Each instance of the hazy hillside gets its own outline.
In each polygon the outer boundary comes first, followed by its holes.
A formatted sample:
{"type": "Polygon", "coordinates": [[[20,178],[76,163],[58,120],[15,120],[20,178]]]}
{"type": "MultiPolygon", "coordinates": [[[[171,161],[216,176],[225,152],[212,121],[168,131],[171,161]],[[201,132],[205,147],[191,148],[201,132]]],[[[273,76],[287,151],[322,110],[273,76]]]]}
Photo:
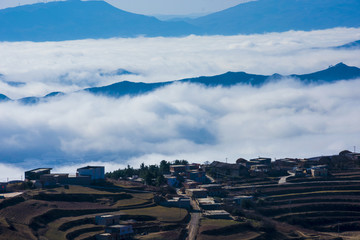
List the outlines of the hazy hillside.
{"type": "Polygon", "coordinates": [[[156,18],[127,12],[116,8],[104,1],[90,1],[70,0],[66,1],[34,4],[0,10],[0,41],[55,41],[94,38],[128,37],[147,36],[151,37],[158,36],[183,36],[192,34],[203,35],[227,35],[286,31],[291,30],[309,30],[339,27],[360,27],[360,1],[353,0],[262,0],[241,4],[223,11],[187,21],[161,21],[156,18]]]}
{"type": "Polygon", "coordinates": [[[135,37],[140,35],[153,36],[173,36],[186,35],[195,31],[196,28],[185,22],[163,22],[155,18],[131,13],[118,9],[107,3],[102,1],[89,1],[83,2],[79,0],[70,0],[72,1],[43,3],[28,5],[0,10],[0,41],[23,41],[27,40],[34,41],[54,41],[93,38],[128,37],[135,37]]]}
{"type": "Polygon", "coordinates": [[[333,48],[337,49],[355,49],[360,48],[360,40],[352,42],[339,46],[333,48]]]}
{"type": "Polygon", "coordinates": [[[305,30],[324,29],[338,27],[360,27],[360,1],[356,0],[259,0],[252,2],[244,3],[217,13],[202,17],[194,20],[190,20],[189,22],[203,29],[205,34],[220,34],[231,35],[241,33],[248,33],[281,32],[291,30],[305,30]]]}
{"type": "MultiPolygon", "coordinates": [[[[267,75],[263,75],[249,74],[245,72],[228,72],[220,75],[212,76],[205,76],[194,78],[185,79],[173,81],[154,83],[147,83],[123,81],[106,86],[89,88],[82,90],[97,95],[101,95],[118,98],[127,95],[134,96],[144,94],[175,83],[187,83],[200,84],[209,87],[214,87],[218,86],[225,87],[230,87],[238,84],[249,85],[257,87],[269,82],[276,81],[283,78],[289,77],[297,79],[306,84],[313,83],[318,84],[329,83],[341,80],[348,80],[360,78],[360,69],[356,67],[350,67],[343,63],[339,63],[324,70],[312,73],[300,75],[293,74],[288,76],[283,76],[279,74],[267,75]]],[[[28,97],[17,100],[24,104],[35,104],[42,100],[47,100],[53,97],[65,95],[64,93],[58,92],[54,92],[42,97],[28,97]]],[[[5,101],[10,100],[7,96],[0,94],[0,101],[5,101]]]]}

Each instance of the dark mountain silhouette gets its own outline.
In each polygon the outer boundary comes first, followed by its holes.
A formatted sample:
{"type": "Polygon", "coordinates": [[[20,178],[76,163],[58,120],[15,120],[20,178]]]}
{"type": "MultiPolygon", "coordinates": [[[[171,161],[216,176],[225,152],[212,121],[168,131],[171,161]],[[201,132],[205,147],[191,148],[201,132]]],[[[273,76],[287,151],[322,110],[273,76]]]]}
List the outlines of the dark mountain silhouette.
{"type": "Polygon", "coordinates": [[[342,63],[338,63],[338,64],[334,66],[330,66],[328,69],[309,74],[299,75],[290,75],[290,77],[294,77],[299,79],[305,82],[315,82],[320,83],[324,82],[327,83],[336,81],[341,80],[346,80],[358,78],[360,77],[360,69],[356,67],[347,66],[346,64],[342,63]]]}
{"type": "Polygon", "coordinates": [[[356,40],[358,41],[351,42],[340,46],[334,47],[334,49],[356,49],[360,48],[360,40],[356,40]]]}
{"type": "Polygon", "coordinates": [[[12,100],[6,96],[2,94],[0,94],[0,102],[4,102],[12,100]]]}
{"type": "Polygon", "coordinates": [[[103,1],[91,1],[69,0],[65,1],[33,4],[0,10],[0,41],[56,41],[95,38],[128,37],[147,36],[151,37],[160,36],[183,36],[192,34],[203,35],[228,35],[286,31],[291,30],[309,30],[339,27],[360,27],[360,1],[356,0],[262,0],[244,3],[231,8],[199,18],[179,21],[161,21],[156,18],[127,12],[114,7],[103,1]]]}
{"type": "Polygon", "coordinates": [[[356,0],[258,0],[251,2],[247,2],[225,10],[189,21],[188,22],[203,29],[203,34],[215,34],[232,35],[242,33],[248,34],[270,32],[281,32],[291,30],[306,30],[324,29],[338,27],[360,27],[360,1],[356,0]]]}
{"type": "Polygon", "coordinates": [[[97,39],[101,38],[122,37],[135,37],[140,35],[153,36],[176,36],[187,35],[196,32],[196,28],[185,22],[164,22],[152,17],[131,13],[118,9],[103,1],[90,1],[70,0],[66,1],[32,4],[0,10],[0,41],[54,41],[93,38],[97,39]]]}
{"type": "MultiPolygon", "coordinates": [[[[208,87],[215,87],[219,86],[224,87],[229,87],[241,84],[242,85],[248,85],[256,87],[259,87],[267,83],[277,81],[283,78],[293,78],[297,79],[305,84],[320,84],[331,83],[342,80],[348,80],[360,78],[360,68],[348,66],[343,63],[339,63],[324,70],[308,74],[299,75],[295,74],[287,76],[283,76],[279,74],[267,75],[260,75],[250,74],[243,72],[228,72],[220,75],[212,76],[204,76],[195,78],[191,78],[173,81],[154,83],[148,83],[124,81],[105,86],[88,88],[83,90],[84,91],[93,94],[117,98],[128,95],[129,96],[135,96],[148,93],[158,89],[172,84],[181,83],[199,84],[208,87]]],[[[65,95],[61,92],[53,92],[43,97],[28,97],[16,100],[24,104],[35,104],[41,101],[47,101],[52,98],[65,95]]],[[[11,100],[3,95],[0,95],[0,99],[11,100]]]]}
{"type": "Polygon", "coordinates": [[[360,78],[360,69],[356,67],[352,67],[348,66],[343,63],[340,63],[334,66],[330,66],[328,69],[308,74],[300,75],[283,76],[279,74],[275,74],[270,76],[250,74],[243,72],[228,72],[224,74],[213,76],[205,76],[174,81],[155,83],[137,83],[125,81],[102,87],[90,88],[84,90],[94,94],[115,97],[127,95],[133,96],[147,93],[168,85],[176,83],[185,83],[200,84],[209,87],[217,87],[215,86],[229,87],[240,84],[253,86],[257,87],[269,82],[278,80],[285,77],[289,77],[296,78],[307,84],[312,83],[329,83],[341,80],[347,80],[360,78]]]}

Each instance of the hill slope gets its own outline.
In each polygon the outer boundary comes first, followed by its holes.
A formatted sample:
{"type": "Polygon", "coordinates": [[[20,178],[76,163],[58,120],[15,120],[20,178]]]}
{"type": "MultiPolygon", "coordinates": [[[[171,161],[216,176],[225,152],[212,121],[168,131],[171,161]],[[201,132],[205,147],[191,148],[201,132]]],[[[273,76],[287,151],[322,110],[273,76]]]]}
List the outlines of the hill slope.
{"type": "MultiPolygon", "coordinates": [[[[330,83],[342,80],[348,80],[360,78],[360,68],[347,66],[345,63],[339,63],[324,70],[312,73],[300,75],[295,74],[287,76],[283,76],[278,74],[268,75],[262,75],[250,74],[243,72],[228,72],[220,75],[212,76],[205,76],[174,81],[154,83],[142,83],[123,81],[106,86],[89,88],[82,90],[94,94],[118,98],[126,95],[133,96],[144,94],[154,91],[157,89],[176,83],[187,83],[200,84],[209,87],[214,87],[218,86],[225,87],[230,87],[238,84],[249,85],[256,87],[262,86],[264,84],[284,78],[288,77],[295,78],[306,84],[319,84],[330,83]]],[[[35,104],[41,101],[45,101],[58,96],[63,96],[65,93],[58,92],[54,92],[42,97],[28,97],[17,100],[21,103],[26,104],[35,104]]],[[[10,99],[4,95],[0,94],[0,101],[9,101],[10,99]]]]}
{"type": "Polygon", "coordinates": [[[360,1],[356,0],[260,0],[241,4],[219,12],[195,19],[185,21],[161,21],[153,17],[130,13],[116,8],[103,1],[91,1],[69,0],[59,2],[41,3],[0,10],[0,41],[56,41],[94,38],[129,37],[146,36],[150,37],[163,36],[184,36],[192,34],[203,35],[210,35],[214,34],[223,35],[245,34],[271,32],[279,32],[291,30],[306,30],[323,29],[337,27],[360,27],[360,1]]]}
{"type": "Polygon", "coordinates": [[[134,37],[139,35],[154,36],[161,36],[186,35],[196,31],[196,28],[185,22],[164,22],[155,18],[131,13],[118,9],[103,1],[89,1],[83,2],[79,0],[66,1],[34,4],[0,10],[0,41],[55,41],[94,38],[129,37],[134,37]]]}
{"type": "Polygon", "coordinates": [[[251,34],[253,33],[276,32],[281,32],[291,30],[305,30],[324,29],[338,27],[360,27],[360,1],[356,0],[259,0],[257,1],[244,3],[225,10],[189,21],[188,22],[204,29],[204,34],[220,34],[231,35],[241,33],[251,34]]]}

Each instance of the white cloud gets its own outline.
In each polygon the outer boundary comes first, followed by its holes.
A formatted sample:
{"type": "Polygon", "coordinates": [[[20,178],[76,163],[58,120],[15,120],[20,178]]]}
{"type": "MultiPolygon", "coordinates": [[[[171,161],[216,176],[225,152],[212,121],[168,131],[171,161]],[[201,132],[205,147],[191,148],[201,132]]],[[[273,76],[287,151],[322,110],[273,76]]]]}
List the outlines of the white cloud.
{"type": "Polygon", "coordinates": [[[229,71],[243,71],[259,74],[272,74],[276,72],[281,74],[306,73],[323,69],[330,65],[335,64],[341,61],[349,65],[360,66],[360,61],[358,57],[360,50],[351,51],[323,49],[326,47],[335,46],[360,39],[360,29],[351,29],[337,28],[335,29],[307,32],[300,32],[273,33],[261,35],[216,36],[192,36],[181,38],[146,38],[124,39],[90,40],[36,43],[30,42],[0,42],[0,73],[4,74],[5,81],[26,82],[26,85],[19,87],[10,86],[0,81],[0,93],[16,98],[34,95],[39,96],[44,95],[52,91],[60,91],[71,92],[88,86],[105,85],[124,80],[151,82],[167,81],[203,75],[212,75],[219,74],[229,71]],[[120,68],[140,75],[112,76],[100,76],[99,72],[111,72],[120,68]]]}
{"type": "MultiPolygon", "coordinates": [[[[290,79],[259,87],[239,86],[228,88],[208,88],[186,84],[176,84],[143,96],[115,99],[80,93],[75,93],[33,106],[25,106],[14,102],[0,103],[0,157],[2,178],[17,176],[23,170],[15,168],[14,172],[7,171],[15,166],[26,169],[38,167],[54,167],[57,172],[65,171],[74,172],[76,168],[88,163],[106,165],[109,171],[129,163],[134,166],[144,163],[157,163],[161,160],[187,159],[196,162],[228,159],[232,161],[239,157],[251,158],[259,156],[282,157],[307,157],[324,154],[334,154],[358,144],[360,129],[358,123],[360,108],[358,92],[360,80],[346,81],[320,86],[307,86],[290,79]]],[[[334,29],[325,31],[276,33],[271,34],[227,37],[219,36],[207,37],[118,39],[36,43],[0,43],[0,72],[4,74],[4,81],[26,82],[26,86],[14,87],[0,82],[0,92],[14,98],[32,95],[43,95],[56,90],[71,92],[91,85],[103,85],[126,79],[145,82],[162,81],[244,70],[251,73],[270,74],[277,72],[283,74],[312,72],[341,61],[351,65],[360,66],[359,51],[332,50],[319,48],[340,45],[360,38],[360,29],[334,29]],[[139,75],[115,76],[100,76],[99,71],[110,72],[120,68],[141,74],[139,75]]]]}
{"type": "Polygon", "coordinates": [[[5,182],[9,181],[18,180],[24,179],[24,169],[19,168],[13,165],[0,163],[0,182],[5,182]]]}
{"type": "Polygon", "coordinates": [[[2,133],[0,140],[2,159],[12,156],[12,161],[24,166],[34,165],[32,158],[37,159],[36,165],[56,166],[57,171],[71,170],[90,162],[106,164],[109,171],[129,163],[136,167],[142,162],[149,163],[157,163],[161,160],[187,159],[194,162],[198,162],[228,159],[232,161],[239,157],[249,158],[258,156],[283,157],[307,157],[324,154],[334,154],[344,149],[349,149],[357,143],[360,130],[358,123],[360,108],[360,100],[357,90],[360,86],[360,80],[338,82],[333,84],[316,86],[306,86],[287,78],[281,82],[269,84],[263,87],[238,86],[230,88],[210,88],[189,84],[175,84],[147,95],[131,98],[126,97],[118,99],[94,96],[87,94],[74,94],[34,106],[24,106],[13,103],[4,103],[0,105],[0,129],[2,133]]]}

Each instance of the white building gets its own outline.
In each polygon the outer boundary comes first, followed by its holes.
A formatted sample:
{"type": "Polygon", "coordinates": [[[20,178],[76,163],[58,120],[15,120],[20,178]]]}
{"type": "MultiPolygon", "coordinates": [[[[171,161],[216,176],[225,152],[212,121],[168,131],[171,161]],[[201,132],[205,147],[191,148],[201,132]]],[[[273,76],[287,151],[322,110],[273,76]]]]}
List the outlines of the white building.
{"type": "Polygon", "coordinates": [[[95,217],[95,223],[98,225],[106,225],[106,226],[118,224],[120,219],[120,215],[100,215],[95,217]]]}
{"type": "Polygon", "coordinates": [[[105,170],[104,166],[88,166],[81,168],[77,169],[77,176],[90,176],[92,181],[96,182],[101,181],[103,181],[105,178],[105,170]]]}
{"type": "Polygon", "coordinates": [[[133,229],[131,225],[112,225],[114,226],[110,226],[106,227],[105,232],[111,234],[112,238],[117,240],[124,239],[130,239],[133,234],[134,234],[133,229]]]}

